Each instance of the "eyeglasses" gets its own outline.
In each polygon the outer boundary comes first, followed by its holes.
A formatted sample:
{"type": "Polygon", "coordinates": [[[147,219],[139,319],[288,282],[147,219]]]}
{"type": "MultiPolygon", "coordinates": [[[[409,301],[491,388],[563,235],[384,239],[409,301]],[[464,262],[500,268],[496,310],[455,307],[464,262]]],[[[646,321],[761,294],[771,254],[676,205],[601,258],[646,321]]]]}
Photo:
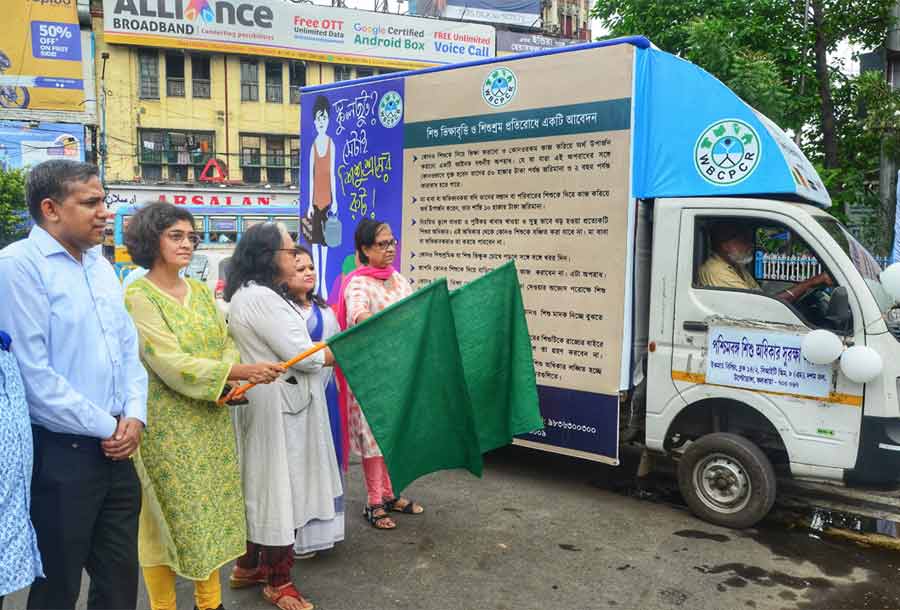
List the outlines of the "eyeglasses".
{"type": "Polygon", "coordinates": [[[395,239],[391,239],[389,240],[384,240],[375,242],[374,246],[378,247],[380,250],[385,251],[392,247],[396,247],[399,242],[395,239]]]}
{"type": "Polygon", "coordinates": [[[200,236],[196,233],[190,232],[187,233],[182,231],[174,231],[166,233],[167,238],[176,244],[180,244],[187,240],[189,241],[192,247],[196,247],[202,240],[200,236]]]}
{"type": "Polygon", "coordinates": [[[279,252],[288,252],[296,258],[305,252],[299,248],[282,248],[276,250],[279,252]]]}

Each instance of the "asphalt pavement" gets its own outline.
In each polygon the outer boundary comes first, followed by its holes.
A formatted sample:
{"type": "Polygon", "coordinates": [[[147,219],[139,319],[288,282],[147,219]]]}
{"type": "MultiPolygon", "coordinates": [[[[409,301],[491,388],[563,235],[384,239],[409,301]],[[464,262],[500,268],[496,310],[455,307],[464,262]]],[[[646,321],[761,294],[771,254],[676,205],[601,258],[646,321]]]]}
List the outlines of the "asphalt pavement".
{"type": "MultiPolygon", "coordinates": [[[[295,580],[302,592],[322,610],[434,610],[659,609],[900,608],[900,554],[818,536],[802,528],[791,528],[773,521],[758,528],[738,532],[709,525],[694,518],[673,495],[635,491],[633,475],[634,463],[618,468],[511,446],[487,456],[483,480],[459,471],[438,472],[415,482],[406,492],[427,507],[424,515],[397,515],[397,530],[375,531],[362,518],[364,494],[359,464],[351,465],[348,488],[347,539],[335,549],[294,565],[295,580]]],[[[258,590],[227,591],[224,602],[226,609],[271,609],[258,590]]],[[[193,606],[190,582],[179,582],[179,610],[193,606]]],[[[23,593],[8,599],[5,608],[23,608],[23,593]]],[[[142,591],[140,610],[148,608],[142,591]]],[[[223,584],[229,571],[222,569],[223,584]]]]}

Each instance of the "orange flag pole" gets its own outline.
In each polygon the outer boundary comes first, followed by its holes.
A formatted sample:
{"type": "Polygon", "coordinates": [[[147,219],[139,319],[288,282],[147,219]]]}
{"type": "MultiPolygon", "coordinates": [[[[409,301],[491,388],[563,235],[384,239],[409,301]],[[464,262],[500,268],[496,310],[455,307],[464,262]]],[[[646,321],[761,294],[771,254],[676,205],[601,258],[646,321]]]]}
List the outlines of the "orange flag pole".
{"type": "MultiPolygon", "coordinates": [[[[236,386],[224,397],[218,400],[217,404],[221,406],[230,401],[240,399],[246,392],[257,384],[253,383],[247,383],[247,384],[236,386]]],[[[327,347],[327,343],[314,344],[314,346],[282,364],[286,369],[308,357],[327,347]]]]}

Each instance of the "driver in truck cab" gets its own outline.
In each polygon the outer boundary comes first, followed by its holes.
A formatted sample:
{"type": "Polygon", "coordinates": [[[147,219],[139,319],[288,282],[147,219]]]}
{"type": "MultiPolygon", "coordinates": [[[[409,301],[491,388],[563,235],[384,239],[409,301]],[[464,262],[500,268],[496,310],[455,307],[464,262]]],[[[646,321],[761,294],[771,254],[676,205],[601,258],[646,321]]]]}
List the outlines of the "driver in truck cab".
{"type": "MultiPolygon", "coordinates": [[[[736,221],[712,223],[708,229],[712,253],[698,270],[697,283],[701,288],[716,288],[764,292],[747,267],[754,261],[754,231],[752,226],[736,221]]],[[[797,283],[774,296],[785,303],[793,303],[818,286],[832,286],[831,277],[826,273],[821,273],[806,280],[797,283]]]]}

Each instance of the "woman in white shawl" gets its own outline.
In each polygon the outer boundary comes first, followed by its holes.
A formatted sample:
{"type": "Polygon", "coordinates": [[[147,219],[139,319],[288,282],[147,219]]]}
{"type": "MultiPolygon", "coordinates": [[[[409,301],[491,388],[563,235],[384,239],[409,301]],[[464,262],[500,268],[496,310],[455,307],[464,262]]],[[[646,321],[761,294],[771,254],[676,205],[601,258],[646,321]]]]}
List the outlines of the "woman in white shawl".
{"type": "MultiPolygon", "coordinates": [[[[247,552],[237,563],[230,580],[232,588],[264,584],[263,597],[283,610],[311,610],[312,606],[296,589],[291,580],[295,531],[311,521],[335,519],[335,499],[342,495],[341,480],[331,433],[324,389],[318,375],[323,366],[333,365],[333,356],[327,348],[291,367],[276,383],[252,388],[245,396],[250,404],[234,408],[234,420],[246,507],[248,537],[247,552]]],[[[289,297],[303,280],[296,270],[297,248],[284,227],[271,222],[253,226],[243,235],[232,256],[225,297],[229,302],[229,329],[244,361],[260,361],[264,353],[269,361],[285,361],[313,346],[304,317],[289,297]]]]}

